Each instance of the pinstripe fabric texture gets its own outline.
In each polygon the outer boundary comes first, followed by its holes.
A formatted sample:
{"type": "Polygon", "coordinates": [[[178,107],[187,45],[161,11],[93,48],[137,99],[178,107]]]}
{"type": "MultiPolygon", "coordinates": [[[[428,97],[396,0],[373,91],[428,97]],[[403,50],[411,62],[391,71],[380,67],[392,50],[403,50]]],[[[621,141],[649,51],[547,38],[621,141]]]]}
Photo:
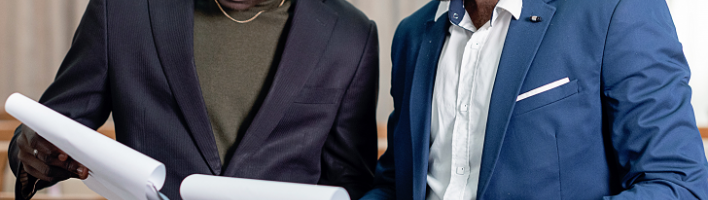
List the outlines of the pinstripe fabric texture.
{"type": "MultiPolygon", "coordinates": [[[[115,123],[117,140],[164,163],[167,169],[166,183],[162,190],[170,199],[179,199],[179,184],[185,176],[197,173],[293,182],[344,186],[355,200],[371,187],[377,152],[375,114],[378,83],[378,40],[375,24],[345,0],[293,0],[292,16],[284,33],[287,37],[280,63],[269,91],[239,146],[228,164],[222,167],[202,97],[193,57],[193,0],[126,0],[116,1],[92,0],[78,28],[71,48],[60,68],[56,79],[43,95],[40,102],[92,128],[99,128],[112,111],[115,123]]],[[[16,156],[11,156],[13,171],[20,167],[16,156]]]]}

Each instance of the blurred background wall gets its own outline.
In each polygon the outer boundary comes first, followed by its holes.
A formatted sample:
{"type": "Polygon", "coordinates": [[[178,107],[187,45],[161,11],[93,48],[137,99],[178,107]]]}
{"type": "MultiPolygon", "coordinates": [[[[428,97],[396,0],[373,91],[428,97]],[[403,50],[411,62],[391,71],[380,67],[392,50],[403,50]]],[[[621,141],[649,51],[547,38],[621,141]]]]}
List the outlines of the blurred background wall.
{"type": "Polygon", "coordinates": [[[401,20],[415,11],[431,0],[347,0],[364,12],[370,18],[376,22],[379,34],[380,52],[380,78],[379,97],[377,113],[377,121],[381,124],[386,124],[389,115],[393,109],[393,101],[389,93],[390,89],[391,60],[390,57],[392,40],[396,27],[401,20]]]}
{"type": "Polygon", "coordinates": [[[685,54],[691,68],[692,76],[689,83],[693,89],[692,103],[696,114],[697,126],[708,127],[708,24],[704,20],[705,13],[708,11],[708,1],[704,0],[667,0],[677,30],[678,36],[684,47],[685,54]]]}
{"type": "Polygon", "coordinates": [[[0,5],[0,99],[0,103],[4,104],[5,99],[13,92],[21,92],[36,100],[53,80],[59,66],[70,45],[72,36],[85,9],[88,0],[69,0],[49,1],[27,0],[1,0],[0,5]]]}
{"type": "MultiPolygon", "coordinates": [[[[86,6],[89,0],[0,0],[0,105],[4,105],[6,97],[13,92],[20,92],[37,100],[52,81],[59,66],[71,43],[71,39],[86,6]]],[[[708,0],[667,0],[679,35],[679,40],[683,43],[685,53],[692,71],[691,85],[694,91],[692,101],[696,115],[697,122],[700,127],[708,127],[708,33],[708,25],[702,18],[708,6],[708,0]]],[[[380,126],[384,127],[388,116],[393,108],[392,100],[389,94],[391,65],[390,56],[390,46],[396,26],[404,18],[431,0],[348,0],[377,23],[379,32],[381,59],[381,70],[379,98],[377,117],[380,126]]],[[[3,191],[12,191],[12,174],[4,180],[3,191]]],[[[74,184],[64,184],[64,190],[71,190],[74,184]]],[[[4,106],[0,106],[0,113],[3,113],[4,106]]],[[[80,188],[71,191],[86,191],[80,188]]]]}

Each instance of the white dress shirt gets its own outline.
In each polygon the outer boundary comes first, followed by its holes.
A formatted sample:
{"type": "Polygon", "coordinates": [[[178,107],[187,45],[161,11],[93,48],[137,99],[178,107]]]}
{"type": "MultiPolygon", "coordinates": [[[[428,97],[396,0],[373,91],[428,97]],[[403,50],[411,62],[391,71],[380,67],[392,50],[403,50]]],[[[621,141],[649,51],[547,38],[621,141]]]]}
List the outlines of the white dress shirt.
{"type": "MultiPolygon", "coordinates": [[[[449,13],[451,25],[439,59],[434,87],[432,103],[431,130],[431,142],[427,180],[430,189],[427,200],[469,200],[476,199],[480,167],[490,100],[499,62],[507,33],[512,17],[518,21],[522,6],[522,0],[500,0],[494,9],[492,19],[477,30],[466,11],[462,20],[456,25],[451,18],[463,16],[449,13]]],[[[437,17],[454,9],[449,6],[463,6],[446,1],[440,3],[437,17]]]]}

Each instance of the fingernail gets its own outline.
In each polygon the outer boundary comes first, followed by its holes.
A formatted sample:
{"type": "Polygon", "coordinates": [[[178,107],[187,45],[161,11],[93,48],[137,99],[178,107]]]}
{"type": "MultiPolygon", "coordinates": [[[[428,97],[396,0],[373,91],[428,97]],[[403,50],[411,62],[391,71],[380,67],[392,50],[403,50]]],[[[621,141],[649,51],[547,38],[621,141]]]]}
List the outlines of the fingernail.
{"type": "Polygon", "coordinates": [[[68,155],[66,154],[62,154],[64,153],[60,154],[59,153],[58,159],[61,161],[66,161],[68,159],[68,155]]]}

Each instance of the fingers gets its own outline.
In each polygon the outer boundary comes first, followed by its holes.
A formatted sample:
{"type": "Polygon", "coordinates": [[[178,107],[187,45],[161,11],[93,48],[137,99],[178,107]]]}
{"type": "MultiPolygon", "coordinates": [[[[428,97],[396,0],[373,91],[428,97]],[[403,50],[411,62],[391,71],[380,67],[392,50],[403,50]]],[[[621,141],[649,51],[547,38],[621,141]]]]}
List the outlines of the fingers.
{"type": "Polygon", "coordinates": [[[32,155],[25,152],[20,152],[18,158],[22,161],[25,171],[31,175],[39,179],[50,182],[55,182],[67,179],[71,177],[73,173],[65,169],[59,167],[47,165],[32,155]]]}
{"type": "Polygon", "coordinates": [[[21,152],[33,155],[32,156],[37,158],[43,162],[48,164],[52,163],[56,163],[59,159],[60,152],[56,151],[58,149],[54,145],[50,143],[41,137],[35,137],[28,143],[31,145],[22,145],[18,141],[19,145],[20,151],[21,152]]]}
{"type": "Polygon", "coordinates": [[[69,159],[68,153],[67,155],[63,150],[62,150],[58,148],[55,147],[55,151],[58,152],[58,159],[62,161],[66,161],[68,159],[69,159]]]}
{"type": "Polygon", "coordinates": [[[74,174],[76,176],[71,176],[76,178],[85,179],[88,177],[88,171],[86,167],[81,164],[65,154],[62,154],[66,156],[62,161],[61,157],[62,153],[57,156],[52,155],[50,156],[44,156],[43,153],[37,153],[36,158],[45,164],[55,167],[59,167],[74,174]]]}
{"type": "Polygon", "coordinates": [[[58,159],[61,161],[65,161],[70,158],[68,156],[66,153],[60,152],[59,156],[58,154],[58,159]]]}
{"type": "MultiPolygon", "coordinates": [[[[88,169],[84,166],[71,158],[64,152],[30,129],[23,128],[22,135],[25,137],[18,137],[18,146],[20,150],[18,157],[25,166],[28,166],[34,169],[36,173],[44,173],[42,175],[29,173],[32,175],[36,175],[35,177],[43,176],[48,178],[56,174],[47,174],[50,172],[55,173],[48,169],[57,168],[70,173],[69,176],[84,179],[88,177],[88,169]]],[[[59,179],[66,175],[60,173],[59,179]]]]}
{"type": "Polygon", "coordinates": [[[71,176],[73,177],[81,179],[86,179],[88,176],[88,172],[89,170],[84,166],[78,162],[74,160],[67,156],[67,160],[63,161],[62,161],[64,165],[63,167],[68,171],[74,174],[76,176],[71,176]]]}
{"type": "Polygon", "coordinates": [[[49,155],[56,154],[55,151],[59,149],[42,137],[38,135],[32,129],[26,128],[23,124],[22,133],[22,137],[19,137],[17,141],[21,151],[34,154],[34,150],[36,150],[40,153],[42,153],[45,155],[49,155]]]}

